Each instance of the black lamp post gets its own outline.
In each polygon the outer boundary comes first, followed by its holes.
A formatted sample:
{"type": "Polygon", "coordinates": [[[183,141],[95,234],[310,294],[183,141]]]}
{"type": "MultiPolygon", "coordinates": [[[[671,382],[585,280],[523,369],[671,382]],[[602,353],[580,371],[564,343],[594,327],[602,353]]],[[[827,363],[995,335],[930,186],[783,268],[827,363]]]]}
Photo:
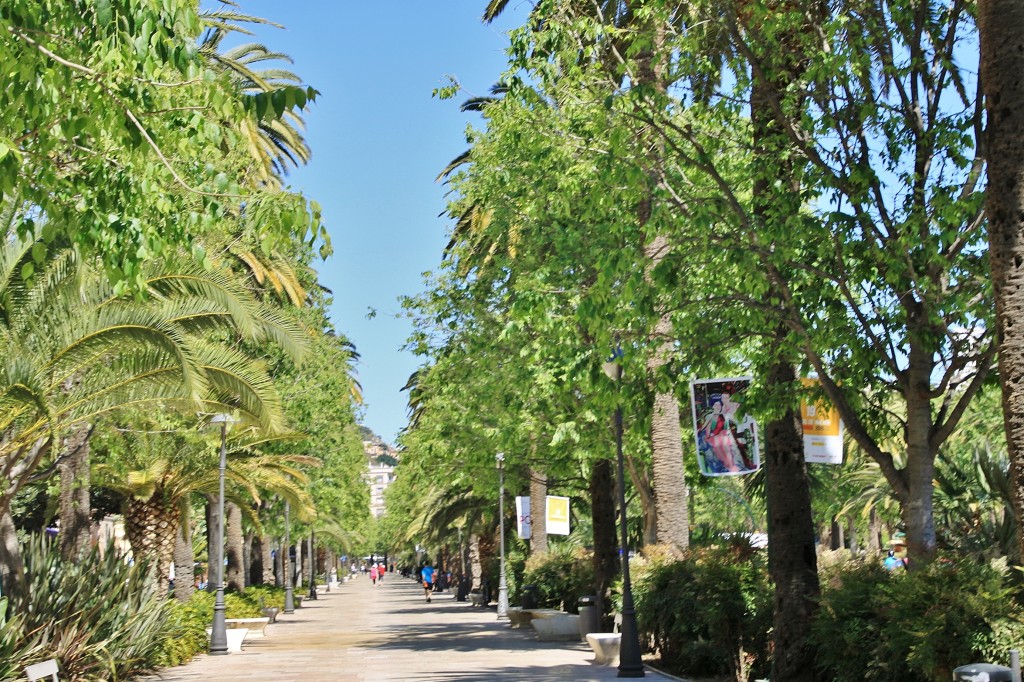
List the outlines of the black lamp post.
{"type": "Polygon", "coordinates": [[[221,441],[219,467],[218,525],[217,534],[217,585],[210,641],[209,654],[214,655],[228,655],[226,628],[225,606],[224,595],[224,535],[226,448],[226,433],[228,423],[234,421],[230,414],[216,414],[210,419],[210,423],[219,423],[221,427],[221,441]]]}
{"type": "Polygon", "coordinates": [[[497,614],[497,619],[507,619],[509,606],[505,562],[505,546],[504,515],[503,510],[504,488],[503,470],[504,454],[500,452],[495,455],[499,473],[499,506],[500,548],[500,569],[498,595],[497,614]]]}
{"type": "MultiPolygon", "coordinates": [[[[632,593],[629,566],[623,447],[623,421],[621,399],[617,397],[615,415],[617,470],[617,480],[619,492],[620,554],[623,579],[623,600],[619,663],[617,676],[621,678],[634,678],[645,677],[638,635],[636,616],[632,593]]],[[[603,367],[605,373],[617,383],[617,394],[620,390],[622,367],[619,361],[622,355],[622,350],[617,348],[610,361],[605,363],[603,367]]]]}
{"type": "Polygon", "coordinates": [[[285,599],[283,612],[286,614],[293,614],[295,609],[293,592],[294,588],[293,570],[293,559],[290,544],[290,505],[286,500],[285,505],[285,544],[284,551],[285,555],[282,561],[285,573],[285,599]]]}

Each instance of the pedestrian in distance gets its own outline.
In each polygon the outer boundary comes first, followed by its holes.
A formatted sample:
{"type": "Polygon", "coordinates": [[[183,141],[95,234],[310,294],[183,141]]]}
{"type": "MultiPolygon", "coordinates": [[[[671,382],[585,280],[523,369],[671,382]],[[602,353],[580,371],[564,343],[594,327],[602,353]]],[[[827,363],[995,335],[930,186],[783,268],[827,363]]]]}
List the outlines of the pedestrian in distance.
{"type": "Polygon", "coordinates": [[[420,571],[420,575],[425,594],[425,601],[430,604],[431,601],[431,592],[433,588],[433,584],[435,579],[435,570],[429,561],[424,563],[420,571]]]}
{"type": "Polygon", "coordinates": [[[378,577],[378,570],[376,564],[370,566],[369,573],[372,585],[376,586],[378,577]]]}
{"type": "Polygon", "coordinates": [[[385,572],[386,574],[386,568],[384,564],[381,563],[377,565],[377,583],[378,587],[382,586],[385,572]]]}

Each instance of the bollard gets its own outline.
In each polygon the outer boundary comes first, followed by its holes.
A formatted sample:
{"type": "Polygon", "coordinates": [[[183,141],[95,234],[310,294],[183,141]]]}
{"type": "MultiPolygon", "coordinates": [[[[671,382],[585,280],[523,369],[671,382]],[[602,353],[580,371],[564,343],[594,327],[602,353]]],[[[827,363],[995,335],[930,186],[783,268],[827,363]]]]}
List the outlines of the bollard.
{"type": "Polygon", "coordinates": [[[1015,649],[1010,649],[1010,661],[1011,673],[1013,682],[1022,682],[1019,651],[1015,649]]]}

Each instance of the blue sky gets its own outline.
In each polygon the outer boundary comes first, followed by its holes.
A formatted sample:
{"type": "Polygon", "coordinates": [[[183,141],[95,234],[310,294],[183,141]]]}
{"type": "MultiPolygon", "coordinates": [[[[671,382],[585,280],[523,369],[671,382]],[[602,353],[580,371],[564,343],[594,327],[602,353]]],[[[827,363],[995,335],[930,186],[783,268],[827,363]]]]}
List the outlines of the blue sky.
{"type": "Polygon", "coordinates": [[[470,96],[485,95],[505,67],[506,32],[523,20],[530,8],[529,0],[513,0],[499,22],[487,26],[479,20],[487,0],[396,0],[375,2],[306,0],[240,0],[240,10],[285,25],[285,30],[261,29],[257,38],[270,48],[293,56],[293,70],[322,94],[306,116],[312,163],[292,173],[286,182],[321,203],[334,246],[334,256],[317,267],[322,283],[335,293],[331,316],[337,329],[353,340],[362,357],[358,370],[366,404],[363,422],[391,443],[406,421],[406,395],[400,390],[419,361],[400,349],[411,329],[400,317],[399,296],[417,293],[423,288],[422,273],[438,265],[451,221],[437,216],[445,210],[444,188],[433,181],[440,170],[466,148],[465,128],[476,120],[458,110],[459,103],[470,96]],[[447,84],[447,74],[459,79],[464,92],[453,101],[432,99],[432,90],[447,84]],[[372,320],[366,316],[370,308],[378,312],[372,320]]]}

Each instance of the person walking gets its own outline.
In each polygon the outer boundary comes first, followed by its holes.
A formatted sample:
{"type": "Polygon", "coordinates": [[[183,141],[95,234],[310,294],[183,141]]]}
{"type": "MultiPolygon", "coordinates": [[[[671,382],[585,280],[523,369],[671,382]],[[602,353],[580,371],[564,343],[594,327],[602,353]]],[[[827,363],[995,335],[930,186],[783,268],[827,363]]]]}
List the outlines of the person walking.
{"type": "Polygon", "coordinates": [[[372,585],[376,586],[378,577],[378,573],[377,564],[372,564],[369,570],[369,574],[371,581],[372,585]]]}
{"type": "Polygon", "coordinates": [[[382,586],[385,572],[386,574],[386,566],[382,563],[378,563],[377,568],[377,583],[378,587],[382,586]]]}
{"type": "Polygon", "coordinates": [[[420,575],[425,593],[425,601],[430,604],[431,601],[431,594],[433,587],[435,570],[432,566],[429,561],[425,562],[420,571],[420,575]]]}

